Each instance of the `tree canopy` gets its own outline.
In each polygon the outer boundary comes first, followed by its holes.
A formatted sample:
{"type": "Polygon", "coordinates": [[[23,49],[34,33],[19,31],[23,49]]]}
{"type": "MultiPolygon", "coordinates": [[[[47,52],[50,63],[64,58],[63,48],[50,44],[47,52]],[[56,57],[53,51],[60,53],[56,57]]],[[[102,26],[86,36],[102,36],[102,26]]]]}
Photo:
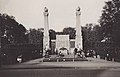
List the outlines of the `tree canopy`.
{"type": "Polygon", "coordinates": [[[29,43],[32,44],[42,44],[43,40],[43,31],[42,33],[41,29],[29,29],[29,34],[28,32],[29,38],[28,36],[29,40],[29,43]]]}
{"type": "Polygon", "coordinates": [[[55,30],[51,29],[50,28],[49,33],[50,39],[54,39],[55,41],[56,37],[56,33],[55,30]]]}
{"type": "Polygon", "coordinates": [[[7,15],[8,14],[0,14],[0,28],[2,41],[2,45],[8,44],[12,44],[25,43],[27,42],[27,37],[25,36],[26,30],[26,29],[23,25],[18,23],[15,19],[15,17],[7,15]]]}
{"type": "Polygon", "coordinates": [[[69,27],[67,27],[63,29],[63,33],[65,34],[69,34],[70,35],[70,39],[75,39],[75,35],[76,31],[75,28],[69,27]]]}
{"type": "Polygon", "coordinates": [[[104,37],[108,38],[113,44],[114,42],[114,45],[119,45],[120,47],[120,33],[119,35],[120,31],[120,24],[119,26],[120,22],[120,0],[112,0],[105,2],[105,6],[103,8],[102,15],[100,19],[100,23],[102,30],[102,34],[103,32],[104,37]]]}

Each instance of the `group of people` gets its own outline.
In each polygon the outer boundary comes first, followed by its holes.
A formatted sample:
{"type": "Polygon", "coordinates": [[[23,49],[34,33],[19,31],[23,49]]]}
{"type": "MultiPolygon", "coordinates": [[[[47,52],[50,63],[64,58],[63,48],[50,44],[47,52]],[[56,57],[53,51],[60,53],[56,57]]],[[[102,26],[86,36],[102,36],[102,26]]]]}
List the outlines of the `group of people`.
{"type": "Polygon", "coordinates": [[[95,51],[93,50],[87,50],[85,55],[86,57],[90,57],[97,58],[97,55],[95,51]]]}
{"type": "MultiPolygon", "coordinates": [[[[87,57],[94,57],[96,55],[95,51],[91,50],[89,50],[86,52],[82,49],[78,48],[74,48],[74,57],[84,58],[87,57]]],[[[51,50],[49,49],[51,48],[45,47],[43,54],[44,57],[51,57],[49,55],[51,50]]],[[[63,57],[64,55],[60,50],[59,52],[56,48],[55,53],[55,54],[59,56],[59,57],[63,57]]]]}
{"type": "Polygon", "coordinates": [[[84,50],[77,48],[75,48],[74,51],[74,56],[84,58],[85,56],[84,50]]]}

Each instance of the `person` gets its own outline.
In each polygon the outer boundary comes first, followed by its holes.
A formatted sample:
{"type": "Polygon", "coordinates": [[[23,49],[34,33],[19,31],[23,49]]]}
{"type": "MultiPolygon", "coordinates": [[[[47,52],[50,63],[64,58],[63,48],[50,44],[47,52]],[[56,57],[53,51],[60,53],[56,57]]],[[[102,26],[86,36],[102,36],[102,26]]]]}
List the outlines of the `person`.
{"type": "Polygon", "coordinates": [[[55,48],[55,54],[58,55],[58,50],[59,49],[55,48]]]}
{"type": "Polygon", "coordinates": [[[61,57],[65,56],[64,55],[60,50],[59,55],[61,57]]]}
{"type": "Polygon", "coordinates": [[[78,50],[76,47],[74,50],[74,54],[75,56],[78,50]]]}
{"type": "Polygon", "coordinates": [[[83,50],[81,52],[82,58],[85,58],[85,54],[83,50]]]}
{"type": "Polygon", "coordinates": [[[93,53],[93,58],[96,58],[96,53],[93,49],[92,55],[93,53]]]}
{"type": "Polygon", "coordinates": [[[106,56],[107,60],[110,60],[110,51],[107,51],[106,56]]]}

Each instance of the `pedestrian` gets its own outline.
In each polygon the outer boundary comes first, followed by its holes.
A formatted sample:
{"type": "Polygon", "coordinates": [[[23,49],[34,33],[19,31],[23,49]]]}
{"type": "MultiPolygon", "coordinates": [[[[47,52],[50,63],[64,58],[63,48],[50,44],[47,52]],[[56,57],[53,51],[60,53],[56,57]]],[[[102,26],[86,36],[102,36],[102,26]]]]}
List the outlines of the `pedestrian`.
{"type": "Polygon", "coordinates": [[[75,56],[78,50],[76,47],[74,50],[74,54],[75,56]]]}

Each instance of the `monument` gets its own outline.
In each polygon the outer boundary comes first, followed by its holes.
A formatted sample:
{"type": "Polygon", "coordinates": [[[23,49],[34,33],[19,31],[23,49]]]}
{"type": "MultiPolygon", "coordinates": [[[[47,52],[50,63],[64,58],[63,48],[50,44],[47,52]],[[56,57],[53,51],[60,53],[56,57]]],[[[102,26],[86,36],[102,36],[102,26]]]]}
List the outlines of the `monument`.
{"type": "Polygon", "coordinates": [[[75,48],[82,49],[83,49],[82,41],[82,37],[81,26],[80,18],[81,12],[80,13],[80,8],[79,6],[76,10],[76,31],[75,44],[75,48]]]}
{"type": "Polygon", "coordinates": [[[69,52],[68,52],[70,49],[70,42],[69,35],[56,35],[56,49],[59,49],[58,54],[62,48],[61,54],[62,52],[64,55],[68,55],[69,52]],[[68,51],[65,50],[66,48],[67,50],[68,51]]]}
{"type": "MultiPolygon", "coordinates": [[[[75,39],[71,39],[70,40],[69,35],[65,35],[61,34],[63,35],[56,34],[56,40],[51,40],[51,48],[53,50],[57,49],[60,50],[61,48],[65,48],[69,51],[68,52],[72,54],[74,50],[74,48],[83,49],[82,37],[81,26],[81,22],[80,21],[81,11],[79,6],[76,10],[76,29],[75,27],[76,31],[76,35],[75,39]],[[53,44],[55,45],[52,45],[53,44]]],[[[47,51],[50,47],[50,45],[49,47],[50,43],[49,40],[50,42],[49,34],[49,28],[48,17],[49,15],[48,10],[45,6],[44,11],[44,31],[43,46],[43,57],[45,55],[46,49],[47,51]]]]}
{"type": "Polygon", "coordinates": [[[43,44],[43,56],[44,56],[47,49],[49,49],[49,28],[48,17],[49,15],[47,7],[44,8],[44,14],[43,12],[44,16],[44,31],[43,44]]]}

